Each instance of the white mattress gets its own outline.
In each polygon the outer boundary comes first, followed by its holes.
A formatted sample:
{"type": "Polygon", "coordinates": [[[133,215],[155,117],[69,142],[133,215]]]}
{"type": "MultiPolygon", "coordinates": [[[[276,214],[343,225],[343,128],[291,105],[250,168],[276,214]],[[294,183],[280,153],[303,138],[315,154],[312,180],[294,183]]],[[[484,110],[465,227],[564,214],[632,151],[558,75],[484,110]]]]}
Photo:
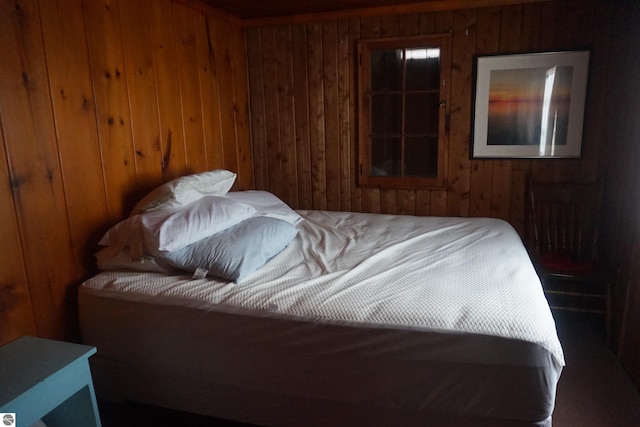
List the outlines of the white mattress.
{"type": "Polygon", "coordinates": [[[80,291],[80,319],[84,342],[98,346],[98,354],[113,361],[146,365],[151,355],[171,342],[198,347],[152,355],[158,368],[185,375],[201,376],[203,371],[216,381],[284,394],[407,408],[413,411],[435,410],[474,416],[544,421],[552,414],[556,384],[565,360],[539,280],[516,231],[506,221],[485,218],[436,218],[300,210],[299,236],[284,251],[239,284],[158,273],[103,272],[84,283],[80,291]],[[194,355],[227,352],[211,358],[218,360],[218,368],[206,368],[194,355]],[[268,375],[285,368],[287,377],[268,375]],[[349,381],[348,387],[328,383],[349,381]]]}

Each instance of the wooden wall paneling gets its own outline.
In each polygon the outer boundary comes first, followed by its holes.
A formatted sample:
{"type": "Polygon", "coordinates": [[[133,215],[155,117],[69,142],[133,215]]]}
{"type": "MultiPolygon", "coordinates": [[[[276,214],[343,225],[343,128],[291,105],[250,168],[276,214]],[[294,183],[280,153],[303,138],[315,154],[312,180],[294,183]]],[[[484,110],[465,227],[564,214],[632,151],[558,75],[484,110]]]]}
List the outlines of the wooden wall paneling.
{"type": "MultiPolygon", "coordinates": [[[[20,232],[16,215],[16,208],[12,195],[12,179],[10,174],[8,160],[5,154],[7,150],[3,129],[3,119],[0,107],[0,207],[0,240],[4,248],[0,261],[0,343],[5,343],[25,334],[30,335],[36,335],[36,326],[27,281],[26,271],[20,232]]],[[[0,43],[4,44],[7,40],[5,31],[0,30],[0,43]]],[[[5,29],[9,27],[0,17],[0,21],[5,29]]],[[[3,66],[0,62],[0,71],[3,66]]]]}
{"type": "Polygon", "coordinates": [[[78,278],[73,252],[62,179],[47,72],[40,13],[36,2],[17,1],[0,3],[0,28],[2,43],[0,47],[1,66],[0,71],[0,108],[5,148],[23,251],[27,277],[37,332],[41,336],[57,338],[68,338],[72,328],[72,313],[68,305],[66,286],[78,278]]]}
{"type": "Polygon", "coordinates": [[[78,283],[94,271],[92,255],[95,243],[107,227],[126,216],[139,197],[152,186],[186,171],[184,152],[196,153],[194,170],[207,168],[209,159],[220,159],[216,167],[224,167],[222,144],[231,158],[227,163],[239,172],[240,186],[251,185],[252,178],[247,99],[247,72],[241,26],[206,10],[182,1],[173,14],[172,0],[139,0],[124,2],[117,0],[57,0],[27,1],[0,2],[0,176],[5,175],[5,186],[0,185],[0,200],[4,207],[0,236],[12,253],[4,255],[0,271],[0,343],[24,333],[63,339],[77,339],[75,296],[78,283]],[[161,120],[164,129],[180,128],[173,136],[182,136],[182,113],[195,118],[192,131],[199,134],[185,151],[184,137],[170,158],[169,145],[162,145],[161,137],[168,141],[169,132],[160,132],[161,120]],[[205,161],[204,148],[208,137],[212,142],[205,161]],[[181,46],[176,46],[176,24],[180,29],[181,46]],[[177,55],[182,57],[182,83],[177,55]],[[216,91],[219,80],[224,92],[216,91]],[[212,68],[212,58],[220,60],[212,68]]]}
{"type": "Polygon", "coordinates": [[[295,118],[294,125],[296,149],[297,174],[295,178],[298,183],[298,209],[312,209],[313,204],[311,157],[310,122],[309,89],[308,50],[307,31],[306,25],[292,25],[291,31],[292,41],[292,57],[295,118]]]}
{"type": "Polygon", "coordinates": [[[581,180],[588,181],[603,179],[608,187],[607,179],[610,175],[606,170],[607,163],[610,157],[611,150],[609,144],[605,142],[608,136],[607,127],[608,122],[607,99],[611,94],[609,80],[611,65],[609,60],[613,55],[611,48],[613,43],[612,34],[613,30],[612,21],[613,14],[612,9],[607,3],[597,1],[594,12],[596,19],[591,30],[592,35],[597,31],[597,37],[592,37],[591,48],[587,103],[586,116],[590,122],[584,127],[584,132],[588,132],[590,144],[584,147],[585,165],[581,167],[581,180]]]}
{"type": "Polygon", "coordinates": [[[416,215],[416,200],[417,190],[412,190],[402,189],[397,191],[397,213],[405,215],[416,215]]]}
{"type": "Polygon", "coordinates": [[[360,37],[360,21],[355,18],[348,20],[348,38],[347,43],[349,68],[348,84],[349,86],[349,112],[348,116],[349,136],[348,146],[345,148],[351,156],[349,163],[343,167],[349,171],[350,210],[357,212],[362,211],[362,193],[360,188],[357,184],[358,157],[357,152],[358,141],[357,124],[357,67],[357,51],[356,44],[360,37]]]}
{"type": "MultiPolygon", "coordinates": [[[[251,131],[255,186],[260,189],[269,189],[267,150],[267,137],[266,133],[267,111],[267,107],[265,102],[263,70],[262,37],[262,30],[257,28],[245,29],[246,48],[248,65],[248,69],[249,91],[251,95],[251,100],[250,104],[251,112],[251,131]]],[[[308,146],[303,142],[299,141],[299,145],[304,146],[308,146]]],[[[296,123],[301,119],[296,114],[296,123]]],[[[306,177],[310,180],[310,172],[306,177]]],[[[296,101],[298,94],[296,91],[296,101]]],[[[294,61],[296,57],[294,54],[294,61]]]]}
{"type": "Polygon", "coordinates": [[[279,123],[277,136],[281,151],[280,160],[282,167],[282,189],[283,199],[294,206],[298,206],[298,191],[295,125],[294,84],[293,80],[292,35],[290,26],[281,26],[274,29],[274,40],[276,48],[276,63],[278,108],[277,117],[279,123]]]}
{"type": "Polygon", "coordinates": [[[237,185],[239,189],[243,190],[255,188],[253,173],[253,161],[251,145],[250,114],[247,69],[246,49],[244,41],[244,33],[240,27],[231,25],[232,30],[232,35],[230,43],[233,54],[231,57],[232,71],[233,91],[234,96],[232,108],[234,113],[234,121],[236,138],[235,142],[238,165],[238,174],[237,185]]]}
{"type": "Polygon", "coordinates": [[[148,47],[152,45],[151,37],[148,0],[133,0],[120,2],[120,11],[125,59],[125,67],[131,113],[131,121],[138,188],[147,192],[163,182],[162,165],[163,154],[160,139],[156,84],[153,53],[148,47]]]}
{"type": "Polygon", "coordinates": [[[380,213],[387,214],[397,214],[397,197],[398,191],[394,189],[388,189],[384,188],[380,190],[380,213]]]}
{"type": "Polygon", "coordinates": [[[101,155],[98,144],[92,143],[97,135],[96,117],[81,0],[41,1],[41,13],[45,51],[58,145],[70,232],[71,232],[73,253],[76,263],[76,270],[79,274],[92,268],[94,264],[92,252],[100,236],[97,232],[108,220],[104,183],[101,167],[101,155]]]}
{"type": "MultiPolygon", "coordinates": [[[[374,188],[361,188],[361,205],[363,212],[376,213],[381,213],[381,193],[380,189],[374,188]]],[[[368,39],[379,38],[381,35],[381,19],[376,17],[371,18],[362,18],[360,21],[360,35],[361,39],[368,39]]]]}
{"type": "MultiPolygon", "coordinates": [[[[238,29],[233,28],[230,23],[222,20],[216,20],[213,29],[215,43],[214,48],[216,52],[216,68],[218,80],[218,89],[220,109],[221,134],[222,138],[220,142],[223,148],[223,152],[224,168],[236,172],[239,170],[236,125],[236,116],[234,95],[234,73],[242,73],[243,80],[241,84],[246,84],[246,70],[242,70],[234,69],[233,57],[238,54],[244,54],[244,52],[233,52],[233,48],[230,42],[232,38],[237,36],[238,29]]],[[[243,182],[241,177],[239,183],[243,182]]]]}
{"type": "MultiPolygon", "coordinates": [[[[495,160],[476,159],[472,161],[470,181],[469,212],[470,216],[483,217],[491,217],[491,206],[493,171],[495,160]]],[[[476,55],[489,55],[499,52],[500,34],[501,10],[498,6],[494,8],[481,8],[477,10],[476,45],[476,55]]],[[[470,116],[470,126],[472,126],[474,116],[470,116]]]]}
{"type": "Polygon", "coordinates": [[[340,142],[338,78],[339,67],[346,64],[338,64],[337,21],[322,23],[322,30],[323,74],[324,112],[325,163],[326,171],[325,175],[326,201],[326,209],[334,211],[341,209],[341,157],[340,142]]]}
{"type": "Polygon", "coordinates": [[[204,133],[201,92],[199,73],[199,61],[196,30],[196,11],[179,3],[174,3],[173,8],[176,33],[178,66],[179,74],[179,86],[181,94],[180,102],[175,102],[171,104],[175,108],[181,107],[184,127],[184,137],[187,142],[186,147],[186,173],[204,172],[207,168],[207,160],[204,133]]]}
{"type": "Polygon", "coordinates": [[[354,159],[356,149],[351,140],[353,136],[349,125],[356,122],[351,121],[351,88],[350,83],[351,73],[356,71],[352,68],[351,59],[352,53],[349,36],[349,20],[339,20],[337,24],[337,72],[337,95],[338,123],[337,142],[339,146],[339,154],[340,162],[339,175],[340,197],[340,210],[351,211],[352,181],[356,178],[351,172],[355,170],[354,159]]]}
{"type": "MultiPolygon", "coordinates": [[[[174,10],[170,2],[162,1],[150,1],[149,6],[150,24],[152,49],[156,84],[160,142],[162,149],[162,181],[169,181],[187,173],[186,163],[185,128],[183,122],[181,100],[182,99],[178,58],[179,49],[177,44],[176,25],[174,10]]],[[[177,3],[175,7],[180,7],[177,3]]]]}
{"type": "Polygon", "coordinates": [[[454,25],[452,45],[453,52],[452,61],[450,121],[450,141],[448,175],[447,216],[469,216],[469,199],[471,164],[469,157],[470,143],[470,127],[473,67],[473,58],[475,50],[476,26],[476,11],[472,10],[456,11],[454,15],[454,25]]]}
{"type": "Polygon", "coordinates": [[[268,165],[268,179],[270,191],[279,197],[284,199],[284,179],[282,167],[282,150],[280,136],[280,131],[278,85],[277,52],[278,48],[275,37],[275,26],[261,29],[263,79],[264,89],[266,144],[266,150],[268,165]]]}
{"type": "Polygon", "coordinates": [[[83,1],[88,48],[98,127],[98,138],[102,159],[102,172],[105,178],[106,201],[109,215],[109,226],[128,214],[141,194],[135,190],[136,180],[134,152],[132,140],[131,121],[125,72],[119,5],[119,0],[113,0],[106,3],[98,1],[83,1]]]}
{"type": "Polygon", "coordinates": [[[323,30],[321,24],[307,24],[307,38],[309,97],[309,123],[311,168],[312,200],[313,209],[319,209],[323,210],[327,208],[326,170],[325,129],[324,87],[323,74],[323,30]]]}
{"type": "Polygon", "coordinates": [[[428,13],[423,13],[419,15],[419,33],[427,35],[428,34],[432,34],[436,32],[435,26],[436,26],[436,12],[430,12],[428,13]]]}
{"type": "Polygon", "coordinates": [[[196,32],[198,53],[199,77],[202,103],[203,131],[205,146],[206,164],[208,170],[218,169],[224,167],[221,130],[218,80],[213,36],[212,36],[214,21],[207,15],[203,13],[196,16],[196,32]]]}

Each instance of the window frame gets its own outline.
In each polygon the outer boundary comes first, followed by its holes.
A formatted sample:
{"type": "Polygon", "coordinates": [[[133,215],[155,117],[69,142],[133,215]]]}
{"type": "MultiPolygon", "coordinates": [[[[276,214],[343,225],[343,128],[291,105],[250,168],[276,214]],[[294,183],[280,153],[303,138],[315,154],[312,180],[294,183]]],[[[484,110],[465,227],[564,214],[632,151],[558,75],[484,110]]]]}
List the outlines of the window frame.
{"type": "MultiPolygon", "coordinates": [[[[358,166],[358,185],[361,187],[407,189],[441,189],[445,187],[447,171],[447,155],[449,143],[449,130],[448,121],[450,110],[451,39],[451,33],[439,34],[409,37],[400,37],[377,39],[360,39],[357,44],[358,59],[358,166]],[[440,47],[440,81],[438,119],[438,136],[437,175],[433,177],[403,176],[371,176],[371,147],[370,142],[371,130],[371,72],[370,59],[372,50],[393,49],[409,49],[423,47],[440,47]]],[[[403,97],[406,92],[403,87],[402,91],[403,97]]]]}

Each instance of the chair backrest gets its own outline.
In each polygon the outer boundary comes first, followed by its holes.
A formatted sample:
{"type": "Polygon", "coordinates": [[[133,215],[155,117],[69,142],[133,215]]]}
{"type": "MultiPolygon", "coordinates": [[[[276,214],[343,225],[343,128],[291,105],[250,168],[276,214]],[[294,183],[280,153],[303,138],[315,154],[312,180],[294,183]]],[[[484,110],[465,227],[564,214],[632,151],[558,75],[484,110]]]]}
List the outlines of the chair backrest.
{"type": "Polygon", "coordinates": [[[540,255],[552,253],[568,255],[577,261],[595,263],[597,259],[598,231],[599,214],[602,195],[602,186],[598,183],[545,183],[535,182],[529,173],[527,177],[527,240],[530,248],[540,255]]]}

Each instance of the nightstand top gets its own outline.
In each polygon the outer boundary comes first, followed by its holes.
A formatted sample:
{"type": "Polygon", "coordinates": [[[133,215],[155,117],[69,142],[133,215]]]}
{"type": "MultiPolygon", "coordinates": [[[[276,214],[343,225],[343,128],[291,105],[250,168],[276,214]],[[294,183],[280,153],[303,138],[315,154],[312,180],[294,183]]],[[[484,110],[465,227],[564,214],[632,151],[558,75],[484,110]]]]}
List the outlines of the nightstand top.
{"type": "Polygon", "coordinates": [[[0,407],[31,388],[35,385],[44,381],[66,366],[79,359],[86,359],[97,352],[95,347],[35,337],[23,336],[5,345],[0,348],[0,407]]]}

